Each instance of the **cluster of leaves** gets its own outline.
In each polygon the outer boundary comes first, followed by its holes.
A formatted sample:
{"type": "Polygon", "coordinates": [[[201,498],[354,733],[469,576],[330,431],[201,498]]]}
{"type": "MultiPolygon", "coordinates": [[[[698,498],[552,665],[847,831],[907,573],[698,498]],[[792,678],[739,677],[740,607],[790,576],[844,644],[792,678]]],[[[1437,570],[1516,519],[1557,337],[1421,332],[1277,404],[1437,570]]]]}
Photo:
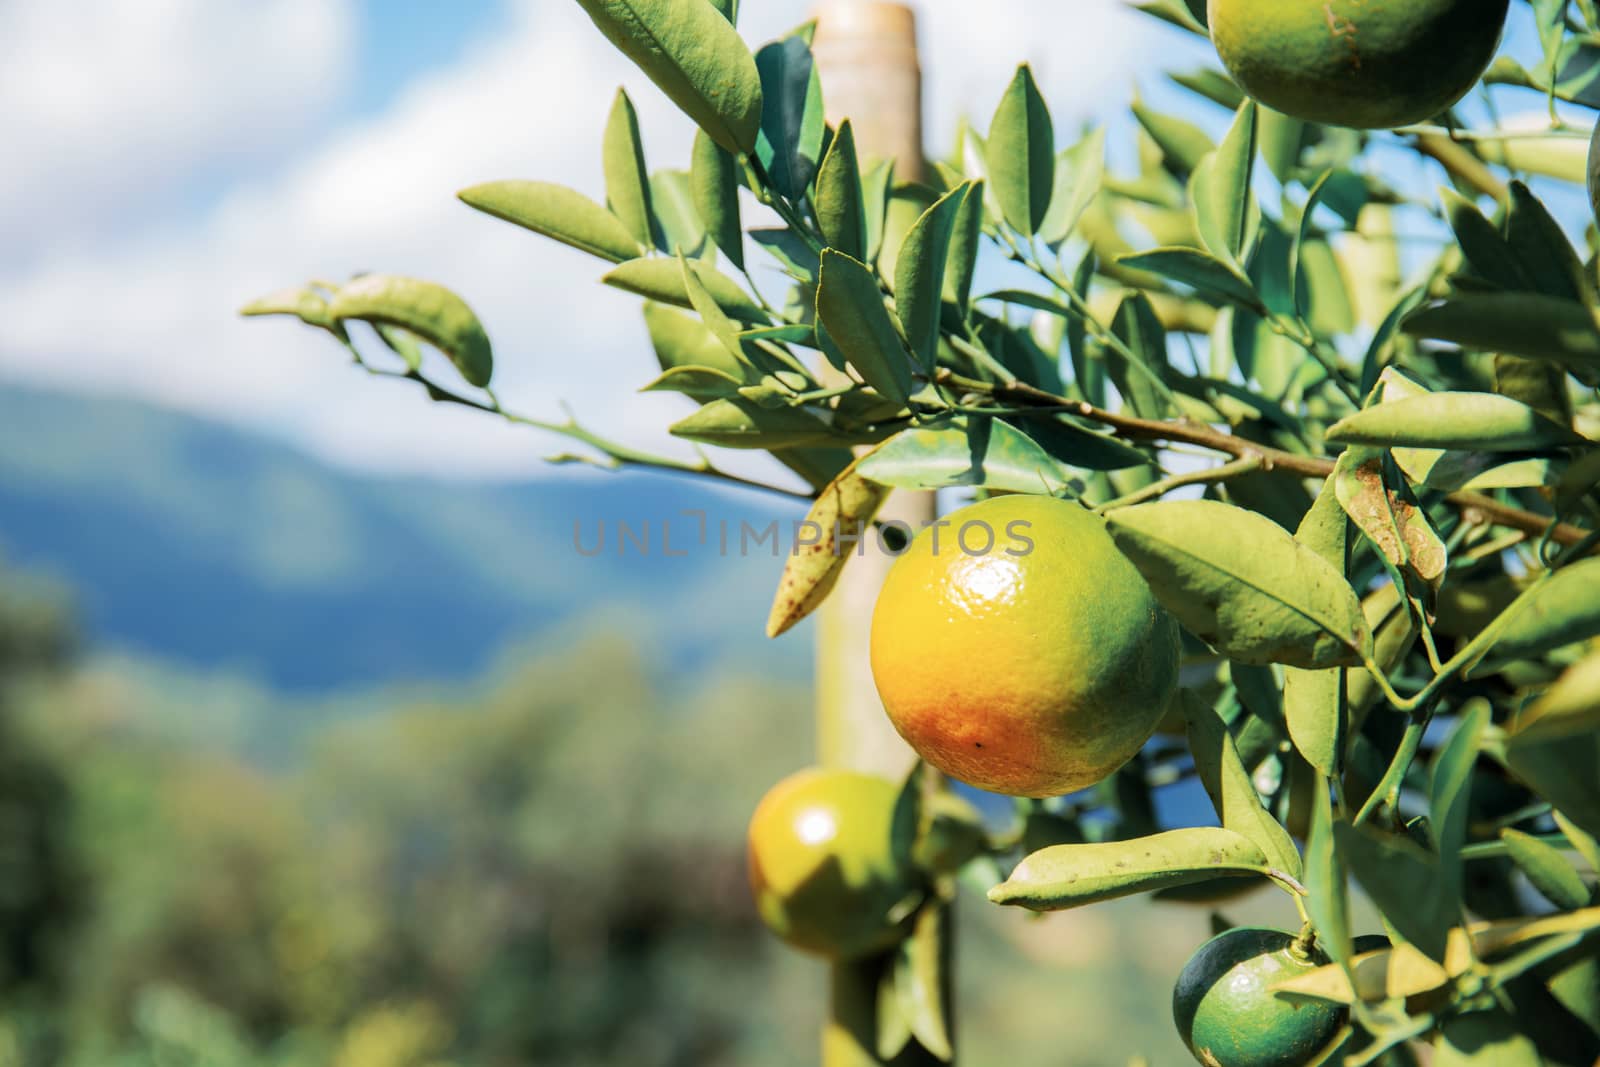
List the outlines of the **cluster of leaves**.
{"type": "MultiPolygon", "coordinates": [[[[1090,803],[1035,807],[1011,847],[1030,852],[991,897],[1042,910],[1239,875],[1271,878],[1294,894],[1333,964],[1301,983],[1300,993],[1350,1003],[1363,1064],[1426,1032],[1531,1034],[1495,1046],[1495,1063],[1589,1062],[1600,1049],[1595,890],[1570,857],[1600,868],[1600,673],[1599,446],[1600,319],[1594,269],[1520,175],[1574,179],[1561,122],[1533,138],[1443,126],[1382,135],[1314,126],[1257,106],[1215,68],[1171,76],[1227,132],[1216,142],[1199,124],[1136,102],[1138,172],[1111,173],[1098,131],[1059,151],[1049,112],[1026,66],[1016,71],[985,134],[962,127],[953,154],[917,182],[859,154],[850,123],[827,124],[806,26],[752,54],[733,28],[734,9],[702,0],[579,0],[603,32],[700,126],[689,171],[647,171],[632,105],[619,94],[605,132],[606,205],[546,182],[497,181],[460,194],[472,206],[613,263],[603,282],[641,295],[660,374],[645,388],[680,393],[698,406],[670,432],[704,446],[767,450],[810,484],[814,520],[829,533],[870,521],[891,488],[1073,495],[1105,513],[1115,540],[1187,630],[1191,660],[1211,677],[1183,695],[1189,751],[1147,754],[1090,803]],[[1207,785],[1222,826],[1161,832],[1149,812],[1149,784],[1192,771],[1207,785]],[[1380,152],[1408,152],[1438,165],[1450,183],[1435,200],[1392,186],[1371,164],[1380,152]],[[1382,908],[1394,947],[1356,955],[1344,897],[1350,874],[1382,908]],[[759,251],[782,273],[783,299],[762,295],[745,260],[759,251]],[[975,293],[980,266],[1031,281],[975,293]],[[744,230],[746,195],[779,223],[744,230]],[[1206,499],[1158,501],[1171,490],[1199,483],[1206,499]],[[1228,458],[1196,470],[1195,450],[1228,458]]],[[[372,276],[278,294],[246,311],[293,314],[355,348],[345,322],[368,321],[432,397],[497,411],[489,343],[465,303],[428,282],[372,276]],[[417,338],[440,348],[483,399],[450,391],[424,375],[417,338]]],[[[1583,103],[1597,29],[1591,5],[1533,2],[1547,56],[1532,72],[1505,60],[1492,80],[1583,103]]],[[[787,565],[768,632],[786,630],[823,600],[848,558],[825,540],[787,565]]],[[[708,460],[670,461],[607,442],[570,423],[553,426],[617,463],[659,465],[732,479],[708,460]]],[[[1146,10],[1202,34],[1199,4],[1155,0],[1146,10]]]]}

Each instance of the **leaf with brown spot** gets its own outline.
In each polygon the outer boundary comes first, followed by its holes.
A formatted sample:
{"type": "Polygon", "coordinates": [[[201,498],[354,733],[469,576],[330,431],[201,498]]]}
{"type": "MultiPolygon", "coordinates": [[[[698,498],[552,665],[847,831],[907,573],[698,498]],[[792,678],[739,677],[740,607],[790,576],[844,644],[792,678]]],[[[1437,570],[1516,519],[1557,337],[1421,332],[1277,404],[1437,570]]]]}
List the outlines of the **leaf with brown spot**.
{"type": "Polygon", "coordinates": [[[864,535],[867,527],[890,492],[888,488],[867,480],[856,473],[856,463],[852,463],[821,491],[804,521],[815,524],[821,535],[815,544],[801,545],[798,538],[784,569],[766,628],[767,637],[775,637],[787,631],[820,606],[836,582],[851,553],[839,551],[840,531],[856,530],[864,535]]]}
{"type": "Polygon", "coordinates": [[[1378,450],[1356,446],[1349,448],[1340,456],[1333,476],[1339,501],[1346,513],[1390,563],[1410,581],[1419,583],[1430,604],[1442,584],[1448,561],[1447,549],[1422,510],[1387,487],[1384,481],[1382,453],[1378,450]]]}

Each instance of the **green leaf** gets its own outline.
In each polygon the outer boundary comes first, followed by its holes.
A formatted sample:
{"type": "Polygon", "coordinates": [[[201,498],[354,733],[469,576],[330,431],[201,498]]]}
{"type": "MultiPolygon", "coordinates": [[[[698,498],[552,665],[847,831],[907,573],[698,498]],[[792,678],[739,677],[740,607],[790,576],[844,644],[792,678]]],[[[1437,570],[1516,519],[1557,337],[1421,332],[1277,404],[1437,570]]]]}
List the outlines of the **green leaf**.
{"type": "Polygon", "coordinates": [[[764,101],[756,154],[780,196],[796,201],[808,190],[822,157],[825,126],[820,79],[808,44],[799,37],[789,36],[762,47],[755,56],[764,101]]]}
{"type": "Polygon", "coordinates": [[[781,263],[789,277],[806,285],[814,285],[820,268],[820,261],[816,251],[802,238],[787,227],[753,229],[749,232],[750,238],[781,263]]]}
{"type": "MultiPolygon", "coordinates": [[[[687,308],[691,306],[679,262],[674,258],[652,257],[631,260],[620,264],[601,279],[606,284],[660,302],[687,308]]],[[[770,317],[733,279],[705,264],[695,263],[691,268],[724,313],[739,321],[764,325],[770,323],[770,317]]]]}
{"type": "MultiPolygon", "coordinates": [[[[1069,238],[1103,185],[1105,129],[1098,128],[1077,144],[1059,154],[1055,166],[1054,179],[1049,208],[1040,226],[1040,237],[1049,244],[1057,244],[1069,238]]],[[[981,202],[975,206],[981,209],[981,202]]]]}
{"type": "Polygon", "coordinates": [[[1600,557],[1590,557],[1564,567],[1523,594],[1506,610],[1503,630],[1488,651],[1487,657],[1498,662],[1534,657],[1558,647],[1600,635],[1600,596],[1595,595],[1600,586],[1600,557]]]}
{"type": "Polygon", "coordinates": [[[846,118],[839,126],[817,175],[815,206],[817,223],[827,246],[859,260],[865,260],[868,226],[861,178],[852,123],[846,118]]]}
{"type": "Polygon", "coordinates": [[[563,186],[544,182],[509,180],[479,184],[460,191],[457,197],[473,208],[615,263],[639,256],[645,248],[619,219],[605,208],[579,193],[563,186]]]}
{"type": "Polygon", "coordinates": [[[892,1062],[909,1044],[912,1037],[910,1022],[902,1011],[899,993],[897,988],[898,972],[893,966],[875,966],[870,969],[878,975],[875,1020],[876,1025],[875,1048],[878,1058],[884,1062],[892,1062]]]}
{"type": "Polygon", "coordinates": [[[675,436],[707,444],[744,449],[782,449],[836,443],[841,439],[826,422],[803,408],[790,407],[766,408],[742,397],[729,397],[714,400],[704,405],[700,410],[670,427],[669,432],[675,436]]]}
{"type": "Polygon", "coordinates": [[[1518,401],[1492,393],[1440,392],[1377,404],[1343,418],[1327,429],[1326,437],[1330,441],[1388,447],[1401,446],[1507,452],[1570,446],[1584,443],[1584,439],[1518,401]]]}
{"type": "Polygon", "coordinates": [[[1462,889],[1462,862],[1460,853],[1466,838],[1470,806],[1471,775],[1491,709],[1487,701],[1480,698],[1468,702],[1456,726],[1433,760],[1430,788],[1430,830],[1440,858],[1439,892],[1448,902],[1453,913],[1460,910],[1462,889]]]}
{"type": "Polygon", "coordinates": [[[1058,493],[1070,484],[1067,472],[1029,437],[1002,421],[980,416],[929,424],[903,430],[876,447],[857,464],[857,474],[883,485],[901,488],[931,489],[967,486],[1034,494],[1058,493]]]}
{"type": "Polygon", "coordinates": [[[1431,1067],[1540,1067],[1545,1063],[1533,1042],[1523,1033],[1514,1019],[1499,1008],[1448,1017],[1440,1026],[1440,1036],[1434,1047],[1431,1067]]]}
{"type": "Polygon", "coordinates": [[[1214,154],[1197,167],[1191,184],[1197,230],[1206,249],[1215,257],[1237,271],[1242,272],[1247,240],[1260,213],[1250,189],[1256,148],[1256,103],[1248,100],[1239,110],[1232,125],[1214,154]]]}
{"type": "Polygon", "coordinates": [[[1506,225],[1506,240],[1512,252],[1523,267],[1534,290],[1552,297],[1574,301],[1583,300],[1582,264],[1563,230],[1543,204],[1521,180],[1510,183],[1511,198],[1506,225]]]}
{"type": "Polygon", "coordinates": [[[817,318],[846,360],[874,390],[886,399],[904,405],[912,389],[910,364],[902,342],[893,325],[872,271],[859,261],[837,251],[827,250],[822,253],[816,307],[817,318]]]}
{"type": "Polygon", "coordinates": [[[783,571],[765,630],[769,638],[778,637],[817,609],[831,591],[852,552],[840,539],[840,533],[870,536],[869,524],[888,495],[888,489],[859,475],[854,462],[819,493],[800,528],[809,544],[801,545],[799,536],[783,571]]]}
{"type": "Polygon", "coordinates": [[[1528,834],[1509,828],[1501,829],[1501,837],[1513,862],[1520,868],[1537,890],[1558,908],[1569,911],[1588,906],[1591,896],[1589,888],[1571,864],[1559,850],[1528,834]]]}
{"type": "Polygon", "coordinates": [[[984,182],[968,182],[968,192],[962,199],[952,226],[944,278],[943,299],[955,304],[963,317],[969,313],[971,288],[982,240],[982,230],[984,218],[984,182]]]}
{"type": "Polygon", "coordinates": [[[701,258],[708,252],[706,227],[695,205],[690,172],[682,170],[661,170],[652,175],[650,185],[659,247],[675,257],[680,254],[701,258]]]}
{"type": "Polygon", "coordinates": [[[1567,738],[1545,739],[1512,735],[1505,742],[1505,760],[1512,772],[1535,792],[1550,802],[1579,829],[1593,836],[1600,836],[1600,735],[1588,734],[1567,738]]]}
{"type": "MultiPolygon", "coordinates": [[[[1296,749],[1324,776],[1334,777],[1341,773],[1348,718],[1342,667],[1310,671],[1290,667],[1285,669],[1283,701],[1287,730],[1296,749]]],[[[1339,573],[1345,572],[1349,524],[1330,477],[1299,525],[1294,538],[1328,562],[1339,573]]]]}
{"type": "Polygon", "coordinates": [[[650,201],[649,177],[645,163],[636,112],[624,89],[619,88],[603,136],[603,167],[608,208],[629,231],[639,246],[651,246],[653,213],[650,201]]]}
{"type": "Polygon", "coordinates": [[[890,160],[880,160],[869,166],[862,179],[862,199],[865,222],[865,238],[866,256],[863,262],[876,263],[880,256],[885,233],[888,205],[894,184],[894,162],[890,160]]]}
{"type": "Polygon", "coordinates": [[[1054,845],[1026,856],[1007,880],[989,891],[988,896],[993,903],[1020,906],[1036,911],[1060,910],[1158,889],[1207,881],[1217,877],[1261,875],[1272,866],[1266,855],[1249,838],[1223,827],[1205,827],[1174,830],[1131,840],[1098,843],[1054,845]]]}
{"type": "Polygon", "coordinates": [[[954,1054],[944,995],[944,972],[950,961],[948,921],[944,907],[926,906],[918,913],[911,935],[899,944],[894,955],[895,988],[898,996],[900,1013],[908,1022],[912,1034],[923,1048],[941,1062],[950,1062],[954,1054]]]}
{"type": "Polygon", "coordinates": [[[1600,371],[1600,326],[1593,311],[1579,303],[1535,294],[1471,293],[1430,305],[1407,316],[1400,326],[1408,335],[1445,341],[1469,348],[1550,361],[1574,370],[1600,371]]]}
{"type": "Polygon", "coordinates": [[[1133,115],[1161,151],[1171,171],[1183,177],[1195,170],[1205,156],[1215,151],[1217,145],[1203,130],[1184,119],[1154,111],[1137,101],[1131,107],[1133,115]]]}
{"type": "Polygon", "coordinates": [[[285,315],[297,318],[305,324],[326,330],[343,340],[348,340],[343,327],[330,317],[327,298],[315,288],[307,286],[282,289],[252,301],[241,308],[239,312],[244,317],[285,315]]]}
{"type": "Polygon", "coordinates": [[[1354,951],[1349,919],[1347,878],[1341,858],[1335,846],[1330,797],[1326,783],[1318,782],[1315,790],[1311,820],[1304,857],[1304,881],[1308,892],[1305,903],[1322,947],[1335,962],[1347,968],[1354,951]]]}
{"type": "Polygon", "coordinates": [[[1017,232],[1030,236],[1038,231],[1047,213],[1054,183],[1055,162],[1054,133],[1048,109],[1038,90],[1029,67],[1022,64],[1001,99],[990,126],[985,156],[989,179],[1006,221],[1017,232]]]}
{"type": "Polygon", "coordinates": [[[1528,738],[1541,740],[1581,735],[1600,730],[1600,653],[1591,653],[1565,671],[1547,691],[1515,720],[1514,733],[1528,738]]]}
{"type": "Polygon", "coordinates": [[[678,392],[700,401],[704,401],[736,394],[745,382],[725,371],[705,366],[686,365],[672,367],[641,388],[640,392],[678,392]]]}
{"type": "Polygon", "coordinates": [[[421,368],[422,355],[417,339],[407,331],[381,322],[373,322],[372,326],[383,344],[402,359],[410,371],[417,371],[421,368]]]}
{"type": "Polygon", "coordinates": [[[1161,502],[1117,509],[1108,514],[1109,531],[1120,549],[1134,562],[1163,604],[1195,634],[1232,659],[1247,663],[1282,663],[1307,669],[1359,664],[1371,641],[1359,602],[1343,576],[1315,552],[1301,544],[1268,518],[1221,503],[1201,500],[1161,502]]]}
{"type": "Polygon", "coordinates": [[[656,302],[647,302],[644,306],[645,323],[661,369],[665,372],[678,368],[695,367],[713,370],[743,385],[750,380],[749,368],[724,345],[699,317],[656,302]]]}
{"type": "Polygon", "coordinates": [[[1375,450],[1360,446],[1350,448],[1340,455],[1331,479],[1339,502],[1348,516],[1390,563],[1424,592],[1430,605],[1443,582],[1448,562],[1447,548],[1433,529],[1423,509],[1388,488],[1385,483],[1382,454],[1375,450]]]}
{"type": "Polygon", "coordinates": [[[732,25],[716,7],[701,0],[577,0],[602,33],[717,143],[732,153],[755,151],[763,115],[762,84],[753,58],[732,25]]]}
{"type": "Polygon", "coordinates": [[[1288,833],[1264,807],[1227,727],[1213,709],[1189,690],[1184,690],[1181,698],[1196,770],[1217,811],[1223,826],[1251,841],[1268,860],[1270,868],[1298,877],[1301,872],[1301,860],[1288,833]]]}
{"type": "Polygon", "coordinates": [[[1492,286],[1511,291],[1529,291],[1531,284],[1510,246],[1494,225],[1478,209],[1472,202],[1451,188],[1440,188],[1441,204],[1468,265],[1478,278],[1492,286]]]}
{"type": "Polygon", "coordinates": [[[689,185],[694,208],[714,243],[737,269],[744,269],[744,250],[740,206],[738,196],[739,179],[734,158],[702,130],[697,131],[692,151],[689,185]]]}
{"type": "Polygon", "coordinates": [[[1070,467],[1096,471],[1120,470],[1150,464],[1150,456],[1110,435],[1092,430],[1064,415],[1041,414],[1016,418],[1016,425],[1053,457],[1070,467]]]}
{"type": "Polygon", "coordinates": [[[1143,292],[1131,291],[1120,302],[1111,325],[1112,332],[1136,358],[1130,360],[1120,351],[1107,347],[1109,372],[1118,390],[1137,415],[1160,420],[1175,409],[1173,394],[1164,377],[1168,362],[1166,333],[1149,299],[1143,292]]]}
{"type": "Polygon", "coordinates": [[[1342,821],[1333,826],[1336,849],[1348,864],[1352,873],[1397,932],[1435,961],[1443,961],[1448,933],[1456,920],[1456,913],[1439,889],[1438,860],[1407,840],[1393,835],[1373,836],[1342,821]]]}
{"type": "Polygon", "coordinates": [[[329,316],[335,320],[354,319],[400,327],[445,353],[469,385],[486,387],[492,377],[493,357],[490,341],[475,313],[459,296],[442,286],[427,281],[386,274],[370,274],[354,280],[340,289],[329,305],[329,316]]]}
{"type": "Polygon", "coordinates": [[[944,195],[919,218],[908,233],[898,254],[893,288],[897,314],[912,352],[930,378],[935,368],[939,341],[945,268],[954,227],[963,203],[978,187],[975,183],[966,183],[944,195]]]}
{"type": "Polygon", "coordinates": [[[1187,285],[1199,291],[1259,312],[1265,312],[1265,307],[1250,281],[1223,262],[1198,249],[1174,247],[1153,249],[1146,252],[1117,256],[1117,264],[1130,270],[1148,271],[1187,285]]]}

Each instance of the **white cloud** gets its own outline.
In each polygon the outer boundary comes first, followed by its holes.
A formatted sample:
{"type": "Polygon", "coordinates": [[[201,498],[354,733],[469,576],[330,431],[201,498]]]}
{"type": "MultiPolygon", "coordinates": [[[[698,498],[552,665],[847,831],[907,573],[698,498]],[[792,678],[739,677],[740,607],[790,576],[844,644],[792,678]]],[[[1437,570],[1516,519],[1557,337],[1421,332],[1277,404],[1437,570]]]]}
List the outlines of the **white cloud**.
{"type": "MultiPolygon", "coordinates": [[[[467,50],[457,65],[417,80],[386,113],[302,150],[273,174],[235,189],[213,210],[183,226],[105,225],[92,249],[64,240],[0,285],[0,315],[9,325],[0,345],[0,370],[11,377],[128,392],[278,430],[338,460],[375,467],[497,474],[531,470],[540,455],[565,447],[557,439],[504,427],[473,413],[427,405],[406,386],[369,381],[350,369],[327,339],[294,324],[238,320],[233,311],[252,295],[308,278],[375,269],[428,276],[456,288],[474,304],[496,341],[500,393],[510,403],[544,417],[559,417],[559,397],[604,432],[683,454],[661,431],[685,411],[676,398],[633,393],[652,366],[634,299],[594,284],[604,264],[465,209],[452,196],[461,186],[496,177],[540,177],[599,194],[599,135],[615,84],[625,83],[639,108],[652,166],[685,164],[691,126],[601,37],[574,3],[531,0],[497,37],[467,50]]],[[[1082,0],[1069,6],[992,0],[976,20],[968,7],[939,1],[923,5],[922,40],[932,147],[939,147],[959,109],[986,118],[1018,59],[1031,59],[1062,127],[1125,99],[1141,28],[1112,0],[1082,0]]],[[[161,38],[168,64],[237,65],[241,78],[264,88],[224,102],[235,118],[160,133],[168,147],[148,153],[167,167],[194,166],[259,115],[259,99],[290,92],[301,75],[272,48],[190,58],[204,49],[186,32],[161,38]]],[[[138,114],[108,102],[98,120],[91,104],[63,108],[88,140],[97,121],[126,130],[121,151],[143,152],[138,114]]],[[[749,2],[743,30],[753,42],[778,34],[804,17],[806,4],[749,2]]],[[[77,169],[91,164],[65,152],[61,183],[107,183],[107,176],[77,169]]],[[[169,73],[171,84],[204,85],[207,70],[169,73]]]]}

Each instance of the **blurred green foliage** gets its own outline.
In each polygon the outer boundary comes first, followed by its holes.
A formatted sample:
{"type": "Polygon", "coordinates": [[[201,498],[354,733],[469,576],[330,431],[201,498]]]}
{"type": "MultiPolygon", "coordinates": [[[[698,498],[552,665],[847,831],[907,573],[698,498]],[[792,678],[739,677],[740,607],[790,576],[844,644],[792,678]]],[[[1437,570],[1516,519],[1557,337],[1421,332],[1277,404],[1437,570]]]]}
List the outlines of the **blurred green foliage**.
{"type": "MultiPolygon", "coordinates": [[[[253,761],[248,730],[217,730],[210,721],[280,713],[283,704],[124,661],[73,661],[59,600],[29,594],[0,574],[0,647],[5,650],[0,720],[0,1067],[496,1067],[537,1063],[578,1067],[788,1067],[815,1061],[824,968],[787,951],[760,928],[748,896],[742,838],[747,815],[769,784],[810,760],[810,698],[806,688],[721,670],[663,678],[615,625],[575,631],[456,696],[393,698],[387,711],[333,715],[292,760],[253,761]]],[[[1122,1064],[1137,1020],[1161,1014],[1181,947],[1204,935],[1205,911],[1143,902],[1039,920],[972,903],[962,911],[964,1046],[973,1063],[1058,1063],[1065,1017],[1079,1063],[1122,1064]]],[[[1141,1027],[1155,1062],[1178,1061],[1167,1027],[1141,1027]]]]}

